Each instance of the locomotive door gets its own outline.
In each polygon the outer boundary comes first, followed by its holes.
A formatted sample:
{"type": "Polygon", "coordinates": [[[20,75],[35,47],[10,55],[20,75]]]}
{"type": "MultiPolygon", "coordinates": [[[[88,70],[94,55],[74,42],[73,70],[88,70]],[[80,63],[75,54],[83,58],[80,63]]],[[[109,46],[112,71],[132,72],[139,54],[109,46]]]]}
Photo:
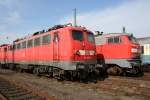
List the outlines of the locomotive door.
{"type": "Polygon", "coordinates": [[[59,59],[59,39],[58,32],[54,32],[53,45],[53,59],[54,61],[58,61],[59,59]]]}

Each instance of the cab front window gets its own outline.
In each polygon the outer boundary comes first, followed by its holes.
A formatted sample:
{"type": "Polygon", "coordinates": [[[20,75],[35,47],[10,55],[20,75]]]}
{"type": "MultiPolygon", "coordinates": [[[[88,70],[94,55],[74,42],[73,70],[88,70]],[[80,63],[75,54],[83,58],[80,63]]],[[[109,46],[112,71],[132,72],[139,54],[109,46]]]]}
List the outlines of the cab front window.
{"type": "Polygon", "coordinates": [[[94,43],[94,38],[93,33],[89,32],[87,34],[88,40],[90,43],[94,43]]]}
{"type": "Polygon", "coordinates": [[[83,41],[84,39],[83,32],[82,31],[74,30],[72,32],[72,36],[74,40],[83,41]]]}
{"type": "Polygon", "coordinates": [[[138,43],[136,39],[136,38],[131,35],[132,36],[128,36],[129,41],[133,43],[138,43]]]}

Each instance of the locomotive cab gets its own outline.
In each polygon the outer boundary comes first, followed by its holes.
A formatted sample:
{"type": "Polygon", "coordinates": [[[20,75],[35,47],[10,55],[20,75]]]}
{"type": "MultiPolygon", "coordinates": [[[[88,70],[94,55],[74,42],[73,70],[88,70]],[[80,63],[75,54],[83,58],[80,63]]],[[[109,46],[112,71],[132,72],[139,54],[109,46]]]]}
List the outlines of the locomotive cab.
{"type": "Polygon", "coordinates": [[[93,33],[89,31],[85,30],[72,30],[72,34],[73,44],[72,44],[74,48],[73,49],[73,53],[74,51],[73,56],[74,56],[73,59],[78,62],[80,63],[77,64],[77,68],[82,68],[83,66],[81,65],[86,64],[86,65],[89,64],[92,66],[95,66],[96,62],[96,49],[94,37],[93,33]]]}
{"type": "Polygon", "coordinates": [[[135,74],[143,72],[142,71],[141,62],[142,64],[141,59],[141,50],[140,46],[135,37],[132,36],[134,35],[129,35],[128,38],[129,44],[128,42],[129,46],[129,56],[128,60],[130,64],[131,68],[130,66],[127,70],[127,72],[134,73],[135,74]]]}
{"type": "MultiPolygon", "coordinates": [[[[55,40],[54,42],[54,47],[53,45],[54,51],[54,56],[57,52],[56,58],[58,59],[54,59],[54,61],[58,61],[60,64],[62,60],[63,62],[60,67],[63,69],[68,70],[73,70],[84,69],[92,71],[94,71],[96,63],[96,48],[94,36],[92,32],[82,27],[78,27],[68,26],[70,27],[65,27],[61,29],[57,30],[58,34],[58,38],[57,45],[55,40]]],[[[54,41],[55,39],[55,30],[54,32],[54,41]]]]}
{"type": "MultiPolygon", "coordinates": [[[[72,68],[73,68],[79,71],[82,77],[86,77],[88,76],[84,76],[88,74],[85,73],[96,74],[95,72],[97,68],[96,67],[97,58],[96,57],[96,47],[95,43],[94,34],[90,31],[82,27],[70,27],[69,32],[70,30],[71,38],[71,42],[70,46],[72,47],[71,52],[72,50],[72,55],[71,60],[72,58],[71,64],[72,62],[72,68]]],[[[90,76],[87,77],[91,77],[92,76],[90,76]]]]}
{"type": "Polygon", "coordinates": [[[141,49],[139,44],[136,39],[136,38],[131,35],[129,37],[128,35],[128,40],[130,45],[129,46],[129,59],[128,57],[129,60],[127,61],[131,62],[132,66],[140,66],[141,64],[141,58],[140,57],[141,53],[141,49]]]}

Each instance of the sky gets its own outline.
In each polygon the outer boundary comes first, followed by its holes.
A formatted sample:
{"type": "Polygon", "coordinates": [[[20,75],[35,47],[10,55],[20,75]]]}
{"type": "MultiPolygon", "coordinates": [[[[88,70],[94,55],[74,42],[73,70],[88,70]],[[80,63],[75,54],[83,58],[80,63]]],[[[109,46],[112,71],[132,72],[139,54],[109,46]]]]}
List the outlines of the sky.
{"type": "Polygon", "coordinates": [[[41,30],[46,29],[55,25],[60,24],[72,23],[73,21],[73,9],[76,8],[77,10],[77,23],[79,26],[81,25],[86,27],[90,30],[95,31],[99,30],[105,32],[103,33],[122,32],[122,27],[126,27],[126,31],[129,33],[133,33],[135,37],[145,37],[150,36],[150,0],[0,0],[0,44],[6,43],[10,43],[14,40],[18,38],[20,38],[41,30]]]}

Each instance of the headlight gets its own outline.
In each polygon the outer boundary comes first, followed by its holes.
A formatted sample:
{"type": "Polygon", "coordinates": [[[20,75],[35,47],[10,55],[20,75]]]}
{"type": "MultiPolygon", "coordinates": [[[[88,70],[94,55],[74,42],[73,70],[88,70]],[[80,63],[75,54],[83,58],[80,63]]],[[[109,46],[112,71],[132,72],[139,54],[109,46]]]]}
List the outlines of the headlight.
{"type": "Polygon", "coordinates": [[[90,50],[92,51],[89,51],[90,56],[91,55],[95,55],[95,51],[94,50],[90,50]]]}
{"type": "Polygon", "coordinates": [[[76,55],[95,55],[97,53],[93,50],[77,50],[76,53],[76,55]]]}
{"type": "Polygon", "coordinates": [[[136,48],[131,48],[131,52],[133,53],[137,53],[138,51],[138,49],[136,48]]]}
{"type": "Polygon", "coordinates": [[[76,53],[76,55],[80,55],[79,49],[76,53]]]}
{"type": "Polygon", "coordinates": [[[85,50],[79,50],[75,53],[78,55],[85,55],[85,50]]]}

